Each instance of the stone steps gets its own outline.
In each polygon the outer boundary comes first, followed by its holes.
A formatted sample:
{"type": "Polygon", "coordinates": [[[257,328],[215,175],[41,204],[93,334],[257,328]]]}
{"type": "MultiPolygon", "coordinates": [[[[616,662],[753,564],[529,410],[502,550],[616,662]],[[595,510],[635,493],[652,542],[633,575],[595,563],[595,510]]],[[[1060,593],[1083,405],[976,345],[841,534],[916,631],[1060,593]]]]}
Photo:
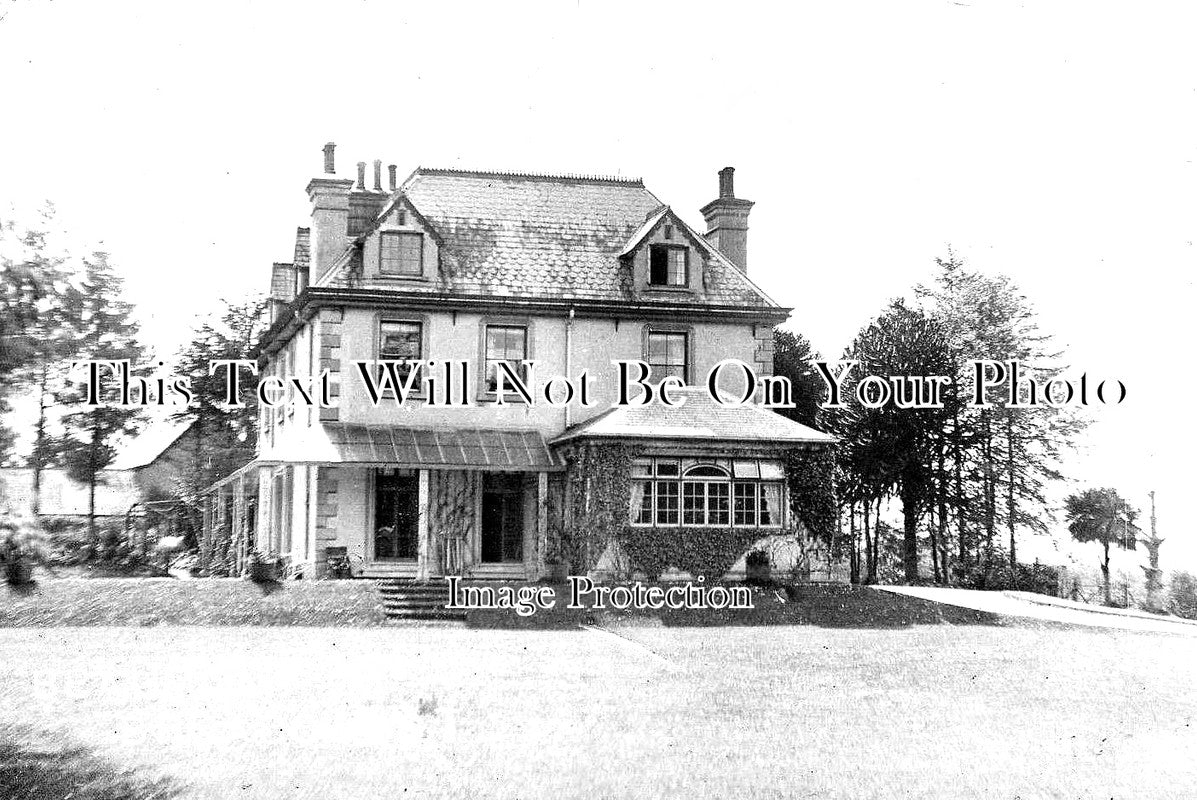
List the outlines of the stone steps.
{"type": "Polygon", "coordinates": [[[440,580],[422,582],[409,579],[392,578],[378,580],[379,591],[382,596],[384,613],[389,619],[404,620],[424,620],[465,621],[467,613],[463,610],[450,610],[445,608],[450,599],[448,584],[440,580]]]}

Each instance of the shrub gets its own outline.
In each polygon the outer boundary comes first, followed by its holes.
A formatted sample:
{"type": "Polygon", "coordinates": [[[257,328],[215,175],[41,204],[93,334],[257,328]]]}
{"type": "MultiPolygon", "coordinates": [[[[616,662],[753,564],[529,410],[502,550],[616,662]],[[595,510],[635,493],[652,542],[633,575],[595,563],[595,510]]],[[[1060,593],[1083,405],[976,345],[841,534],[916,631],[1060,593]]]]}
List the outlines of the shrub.
{"type": "Polygon", "coordinates": [[[49,552],[45,535],[35,519],[28,515],[14,512],[10,510],[0,510],[0,562],[3,566],[5,579],[10,583],[19,584],[28,583],[31,578],[31,570],[33,565],[45,563],[49,552]]]}
{"type": "Polygon", "coordinates": [[[1188,619],[1197,619],[1197,577],[1186,571],[1174,571],[1171,576],[1168,601],[1168,610],[1174,615],[1188,619]]]}

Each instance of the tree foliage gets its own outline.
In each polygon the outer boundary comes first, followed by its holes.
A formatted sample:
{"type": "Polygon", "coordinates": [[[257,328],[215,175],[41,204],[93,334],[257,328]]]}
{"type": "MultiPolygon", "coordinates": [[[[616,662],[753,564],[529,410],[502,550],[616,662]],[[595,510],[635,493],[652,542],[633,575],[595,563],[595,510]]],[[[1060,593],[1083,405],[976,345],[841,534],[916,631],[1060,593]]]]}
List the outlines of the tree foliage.
{"type": "Polygon", "coordinates": [[[1104,599],[1107,604],[1111,604],[1110,585],[1110,548],[1135,549],[1139,529],[1133,524],[1139,513],[1112,488],[1091,488],[1068,496],[1065,501],[1065,512],[1070,534],[1077,542],[1096,542],[1102,545],[1103,557],[1101,565],[1104,599]]]}
{"type": "MultiPolygon", "coordinates": [[[[116,454],[115,446],[119,439],[134,432],[140,411],[136,408],[122,407],[116,394],[116,382],[107,374],[106,391],[95,405],[87,405],[87,374],[83,368],[75,371],[60,396],[61,400],[77,409],[66,414],[61,421],[65,432],[56,444],[69,477],[89,486],[89,532],[93,547],[98,545],[95,505],[96,487],[103,479],[102,471],[111,463],[116,454]]],[[[81,360],[128,361],[132,367],[140,358],[141,349],[137,339],[138,327],[133,318],[133,306],[123,300],[123,282],[110,265],[106,254],[99,251],[84,261],[86,276],[75,300],[78,307],[70,312],[80,321],[78,353],[81,360]]]]}
{"type": "Polygon", "coordinates": [[[803,335],[776,327],[773,332],[774,351],[773,356],[773,374],[787,378],[791,384],[793,408],[781,408],[776,411],[791,420],[816,428],[824,393],[824,384],[811,363],[820,357],[803,335]]]}
{"type": "Polygon", "coordinates": [[[862,390],[876,408],[852,400],[828,416],[830,429],[841,438],[841,465],[853,478],[848,487],[848,497],[870,502],[889,495],[899,499],[902,506],[904,546],[903,567],[906,580],[913,583],[919,579],[917,540],[918,523],[933,497],[935,446],[949,409],[945,408],[901,408],[897,388],[883,405],[883,390],[874,383],[863,384],[872,376],[926,377],[949,374],[953,369],[946,327],[937,319],[896,299],[874,322],[864,328],[844,354],[844,359],[859,362],[844,382],[846,395],[853,399],[862,390]]]}

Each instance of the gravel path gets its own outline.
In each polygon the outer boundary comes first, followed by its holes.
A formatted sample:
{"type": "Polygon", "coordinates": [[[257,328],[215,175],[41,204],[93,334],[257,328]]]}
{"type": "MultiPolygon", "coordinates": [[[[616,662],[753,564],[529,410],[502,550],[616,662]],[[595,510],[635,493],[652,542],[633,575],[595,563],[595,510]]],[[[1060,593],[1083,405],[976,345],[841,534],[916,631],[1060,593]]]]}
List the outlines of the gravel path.
{"type": "Polygon", "coordinates": [[[935,587],[903,586],[877,586],[881,590],[916,597],[940,603],[1014,617],[1096,627],[1145,632],[1197,636],[1197,623],[1169,616],[1158,616],[1139,611],[1090,605],[1024,592],[1001,592],[935,587]]]}

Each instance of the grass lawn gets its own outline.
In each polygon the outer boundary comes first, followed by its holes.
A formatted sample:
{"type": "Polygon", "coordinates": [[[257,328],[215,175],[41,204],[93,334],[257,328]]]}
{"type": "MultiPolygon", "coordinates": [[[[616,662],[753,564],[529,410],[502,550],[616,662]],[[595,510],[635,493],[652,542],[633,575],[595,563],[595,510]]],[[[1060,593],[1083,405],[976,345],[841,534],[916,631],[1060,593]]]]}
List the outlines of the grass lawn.
{"type": "Polygon", "coordinates": [[[805,625],[698,627],[631,619],[606,630],[503,630],[431,625],[371,628],[103,627],[0,629],[0,797],[65,797],[70,786],[76,799],[131,797],[270,798],[509,797],[867,797],[1120,798],[1192,797],[1197,789],[1194,674],[1197,637],[1016,625],[924,625],[869,629],[805,625]],[[47,792],[22,794],[32,779],[47,792]]]}
{"type": "Polygon", "coordinates": [[[327,625],[364,627],[384,624],[386,620],[377,588],[371,581],[327,581],[281,582],[262,585],[239,579],[182,580],[171,578],[83,578],[47,579],[42,575],[34,586],[19,590],[0,585],[0,627],[31,626],[64,626],[245,625],[262,626],[327,625]]]}

